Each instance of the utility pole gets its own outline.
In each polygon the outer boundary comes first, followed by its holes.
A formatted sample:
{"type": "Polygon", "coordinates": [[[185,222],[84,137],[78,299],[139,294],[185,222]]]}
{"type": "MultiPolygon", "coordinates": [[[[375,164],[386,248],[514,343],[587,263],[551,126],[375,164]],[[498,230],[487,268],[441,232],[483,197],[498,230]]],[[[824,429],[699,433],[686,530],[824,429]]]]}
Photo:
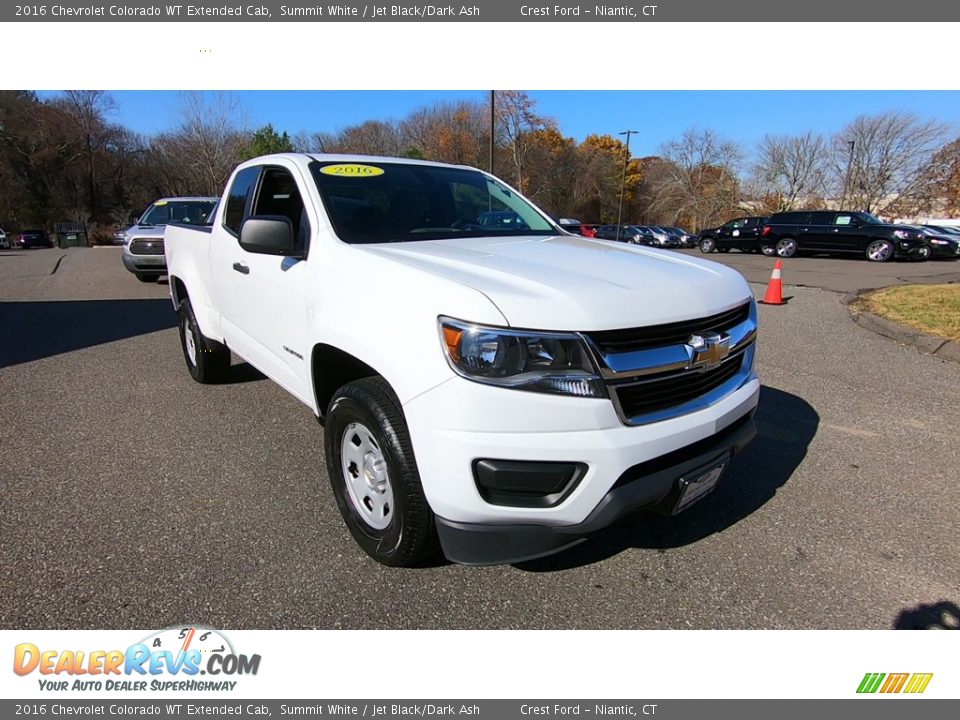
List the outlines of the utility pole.
{"type": "Polygon", "coordinates": [[[846,200],[848,192],[851,170],[854,152],[855,141],[851,140],[847,142],[849,149],[847,169],[845,176],[841,204],[841,206],[837,209],[842,211],[846,209],[846,200]]]}
{"type": "Polygon", "coordinates": [[[616,240],[620,240],[623,201],[625,182],[625,176],[630,154],[629,149],[630,138],[632,134],[638,134],[638,131],[632,130],[626,130],[617,134],[626,136],[624,160],[622,174],[617,221],[617,229],[616,240]]]}
{"type": "Polygon", "coordinates": [[[490,135],[489,140],[489,172],[492,176],[494,173],[494,162],[495,140],[495,90],[490,90],[490,124],[489,131],[490,135]]]}

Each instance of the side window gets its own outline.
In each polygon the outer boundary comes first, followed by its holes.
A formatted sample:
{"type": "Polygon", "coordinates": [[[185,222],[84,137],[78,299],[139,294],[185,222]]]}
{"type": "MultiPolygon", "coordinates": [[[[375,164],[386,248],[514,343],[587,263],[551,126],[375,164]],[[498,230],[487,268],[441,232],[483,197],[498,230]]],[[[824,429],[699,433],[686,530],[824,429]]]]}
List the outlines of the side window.
{"type": "Polygon", "coordinates": [[[309,241],[309,226],[303,201],[295,180],[287,169],[279,167],[264,167],[261,182],[255,198],[252,215],[261,216],[280,216],[290,219],[299,252],[305,250],[309,241]]]}
{"type": "Polygon", "coordinates": [[[813,212],[811,215],[810,224],[820,226],[829,225],[833,224],[834,213],[828,212],[813,212]]]}
{"type": "Polygon", "coordinates": [[[223,222],[223,226],[233,234],[238,237],[243,219],[249,195],[256,182],[260,171],[260,167],[250,167],[238,172],[231,186],[226,201],[226,205],[223,222]]]}
{"type": "Polygon", "coordinates": [[[841,213],[836,216],[834,223],[835,225],[848,226],[852,224],[853,215],[841,213]]]}
{"type": "Polygon", "coordinates": [[[806,221],[803,213],[793,212],[786,212],[777,215],[771,218],[771,223],[780,224],[800,224],[806,221]]]}

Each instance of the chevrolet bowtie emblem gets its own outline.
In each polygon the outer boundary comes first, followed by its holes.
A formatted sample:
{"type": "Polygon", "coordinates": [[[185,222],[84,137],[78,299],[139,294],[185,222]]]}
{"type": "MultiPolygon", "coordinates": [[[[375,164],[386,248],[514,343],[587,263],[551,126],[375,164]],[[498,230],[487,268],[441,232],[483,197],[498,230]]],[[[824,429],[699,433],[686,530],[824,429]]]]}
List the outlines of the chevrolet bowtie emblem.
{"type": "Polygon", "coordinates": [[[712,369],[719,365],[730,352],[730,337],[721,335],[715,332],[709,332],[701,335],[694,335],[688,340],[687,345],[691,352],[689,365],[690,369],[712,369]]]}

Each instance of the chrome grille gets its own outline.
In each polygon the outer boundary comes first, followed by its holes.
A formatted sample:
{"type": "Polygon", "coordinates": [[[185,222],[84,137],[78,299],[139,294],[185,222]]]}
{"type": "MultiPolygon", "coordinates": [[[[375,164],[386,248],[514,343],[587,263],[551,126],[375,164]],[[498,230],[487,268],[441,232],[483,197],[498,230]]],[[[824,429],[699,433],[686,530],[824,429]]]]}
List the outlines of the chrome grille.
{"type": "Polygon", "coordinates": [[[751,377],[757,328],[755,305],[749,302],[733,309],[702,318],[644,328],[584,333],[622,421],[629,425],[639,425],[671,418],[708,407],[742,386],[751,377]],[[715,355],[706,354],[703,337],[712,336],[711,343],[720,343],[723,350],[715,355]]]}
{"type": "Polygon", "coordinates": [[[737,375],[742,366],[744,354],[740,353],[715,369],[703,371],[688,370],[669,374],[665,377],[657,376],[614,388],[624,416],[632,418],[679,406],[712,392],[737,375]]]}
{"type": "Polygon", "coordinates": [[[603,353],[621,353],[685,343],[693,335],[710,331],[723,332],[747,320],[750,312],[750,303],[709,317],[654,326],[595,332],[586,334],[603,353]]]}
{"type": "Polygon", "coordinates": [[[164,255],[164,242],[162,238],[144,238],[133,240],[130,245],[130,250],[131,254],[148,255],[164,255]]]}

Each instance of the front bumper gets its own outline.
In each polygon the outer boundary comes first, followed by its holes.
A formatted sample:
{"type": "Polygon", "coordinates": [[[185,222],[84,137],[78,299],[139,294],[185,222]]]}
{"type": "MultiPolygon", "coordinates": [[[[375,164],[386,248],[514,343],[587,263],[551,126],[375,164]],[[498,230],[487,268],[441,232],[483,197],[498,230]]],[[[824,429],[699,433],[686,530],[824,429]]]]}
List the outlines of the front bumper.
{"type": "MultiPolygon", "coordinates": [[[[717,436],[754,412],[759,398],[759,380],[751,372],[736,389],[707,407],[679,416],[639,426],[624,425],[609,399],[575,398],[490,387],[455,376],[403,405],[424,492],[437,520],[445,553],[456,562],[483,564],[511,562],[554,552],[644,506],[654,504],[669,494],[688,458],[671,455],[677,451],[703,456],[699,443],[717,436]],[[581,464],[586,468],[575,487],[554,505],[536,507],[494,504],[484,499],[473,474],[474,461],[486,460],[581,464]],[[671,458],[671,471],[636,478],[627,503],[616,484],[627,472],[655,459],[671,458]],[[598,509],[610,505],[609,495],[615,488],[619,512],[594,516],[598,509]]],[[[738,435],[726,450],[737,450],[748,442],[738,435]]]]}
{"type": "Polygon", "coordinates": [[[923,242],[916,240],[895,242],[895,257],[917,260],[922,260],[931,257],[931,246],[923,242]]]}
{"type": "Polygon", "coordinates": [[[122,256],[122,260],[124,265],[130,272],[135,273],[149,272],[160,273],[166,272],[166,260],[165,255],[136,255],[124,252],[122,256]]]}
{"type": "Polygon", "coordinates": [[[676,504],[680,493],[680,478],[696,474],[739,452],[757,435],[754,414],[752,410],[731,425],[712,436],[662,457],[638,464],[625,470],[586,519],[574,525],[553,526],[522,524],[501,525],[460,523],[437,517],[437,529],[444,552],[448,559],[462,564],[479,565],[516,563],[548,555],[576,545],[595,533],[611,526],[647,507],[669,515],[676,504]]]}

